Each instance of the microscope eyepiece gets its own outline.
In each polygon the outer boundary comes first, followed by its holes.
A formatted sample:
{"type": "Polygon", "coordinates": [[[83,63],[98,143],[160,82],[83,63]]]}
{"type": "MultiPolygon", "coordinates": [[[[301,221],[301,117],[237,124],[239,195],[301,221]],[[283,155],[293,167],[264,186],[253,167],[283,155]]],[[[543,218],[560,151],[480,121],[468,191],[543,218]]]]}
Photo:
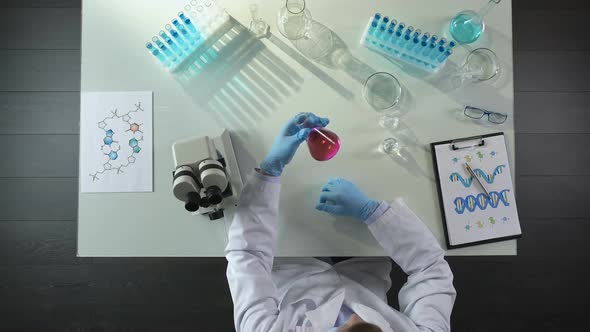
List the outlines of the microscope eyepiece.
{"type": "Polygon", "coordinates": [[[199,208],[200,201],[201,199],[198,193],[194,192],[189,192],[187,195],[185,203],[185,209],[190,212],[196,212],[199,208]]]}
{"type": "Polygon", "coordinates": [[[208,198],[205,196],[206,197],[202,197],[200,202],[200,206],[203,208],[209,208],[211,205],[211,203],[210,203],[208,198]]]}

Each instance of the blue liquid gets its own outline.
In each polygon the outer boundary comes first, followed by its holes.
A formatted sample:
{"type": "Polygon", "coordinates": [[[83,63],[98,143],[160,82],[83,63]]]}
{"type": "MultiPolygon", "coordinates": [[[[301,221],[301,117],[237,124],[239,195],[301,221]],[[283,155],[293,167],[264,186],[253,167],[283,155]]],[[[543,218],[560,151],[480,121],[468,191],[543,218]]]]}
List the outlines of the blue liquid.
{"type": "Polygon", "coordinates": [[[168,45],[174,52],[182,57],[183,56],[183,52],[164,31],[160,31],[160,36],[168,45]]]}
{"type": "Polygon", "coordinates": [[[453,37],[457,41],[462,44],[468,44],[473,42],[477,40],[481,35],[484,29],[484,25],[477,13],[470,11],[466,11],[460,13],[451,20],[450,25],[450,32],[453,37]]]}
{"type": "Polygon", "coordinates": [[[150,53],[160,61],[165,67],[169,67],[170,65],[167,58],[157,49],[151,43],[147,43],[146,46],[146,47],[150,53]]]}

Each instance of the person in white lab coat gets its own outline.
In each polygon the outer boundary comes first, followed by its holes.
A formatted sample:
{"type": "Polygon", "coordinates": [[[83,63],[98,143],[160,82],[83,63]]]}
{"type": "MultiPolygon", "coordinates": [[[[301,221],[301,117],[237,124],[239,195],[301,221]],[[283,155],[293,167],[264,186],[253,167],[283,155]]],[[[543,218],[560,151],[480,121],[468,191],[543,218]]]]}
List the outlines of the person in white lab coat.
{"type": "Polygon", "coordinates": [[[259,168],[252,173],[243,189],[236,213],[229,231],[229,241],[226,248],[228,282],[234,304],[234,321],[237,332],[279,331],[360,332],[450,331],[450,317],[456,294],[453,284],[453,275],[444,257],[444,252],[430,231],[400,198],[392,204],[370,200],[351,183],[342,179],[332,179],[321,189],[318,210],[337,215],[353,217],[366,225],[375,238],[391,258],[352,258],[333,265],[314,258],[275,258],[279,208],[280,176],[284,168],[292,159],[299,146],[309,135],[310,129],[296,126],[305,118],[307,125],[325,127],[329,121],[309,113],[297,115],[287,123],[259,168]],[[400,311],[388,306],[386,294],[390,287],[391,259],[401,267],[409,278],[398,294],[400,311]]]}

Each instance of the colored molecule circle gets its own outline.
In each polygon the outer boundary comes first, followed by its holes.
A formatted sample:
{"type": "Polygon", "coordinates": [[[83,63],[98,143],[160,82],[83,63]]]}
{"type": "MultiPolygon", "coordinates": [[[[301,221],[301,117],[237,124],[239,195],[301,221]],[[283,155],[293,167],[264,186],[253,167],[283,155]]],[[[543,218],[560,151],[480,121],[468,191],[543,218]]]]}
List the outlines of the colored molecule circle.
{"type": "Polygon", "coordinates": [[[138,146],[135,146],[133,149],[134,153],[139,153],[141,150],[142,149],[138,146]]]}
{"type": "Polygon", "coordinates": [[[134,123],[130,125],[130,131],[132,131],[134,133],[138,131],[139,131],[140,127],[140,125],[136,123],[134,123]]]}
{"type": "Polygon", "coordinates": [[[110,130],[109,128],[109,130],[105,132],[106,136],[108,137],[112,137],[114,134],[113,130],[110,130]]]}
{"type": "Polygon", "coordinates": [[[129,140],[129,144],[131,147],[135,147],[139,145],[137,144],[139,144],[137,139],[133,138],[129,140]]]}
{"type": "Polygon", "coordinates": [[[106,136],[108,137],[103,138],[105,139],[103,140],[105,145],[110,145],[114,142],[113,141],[112,137],[106,136]]]}
{"type": "Polygon", "coordinates": [[[113,151],[108,154],[108,155],[111,160],[115,160],[119,157],[118,156],[117,152],[113,151]]]}

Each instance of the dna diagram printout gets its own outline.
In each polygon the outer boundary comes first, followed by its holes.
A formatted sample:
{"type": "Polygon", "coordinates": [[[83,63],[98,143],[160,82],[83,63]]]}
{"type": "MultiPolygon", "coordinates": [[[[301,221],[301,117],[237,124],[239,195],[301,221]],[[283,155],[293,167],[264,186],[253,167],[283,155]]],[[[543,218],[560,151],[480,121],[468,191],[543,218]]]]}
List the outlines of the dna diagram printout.
{"type": "Polygon", "coordinates": [[[449,244],[453,246],[520,235],[521,231],[518,216],[512,179],[504,135],[485,137],[483,146],[469,146],[454,150],[451,143],[435,145],[435,154],[440,182],[441,195],[449,244]],[[472,168],[477,180],[465,168],[466,163],[472,168]],[[483,185],[488,192],[489,196],[484,192],[479,183],[483,185]]]}
{"type": "Polygon", "coordinates": [[[151,192],[153,188],[152,136],[153,132],[152,119],[153,108],[152,101],[152,92],[83,92],[81,96],[80,161],[80,186],[81,192],[151,192]]]}

